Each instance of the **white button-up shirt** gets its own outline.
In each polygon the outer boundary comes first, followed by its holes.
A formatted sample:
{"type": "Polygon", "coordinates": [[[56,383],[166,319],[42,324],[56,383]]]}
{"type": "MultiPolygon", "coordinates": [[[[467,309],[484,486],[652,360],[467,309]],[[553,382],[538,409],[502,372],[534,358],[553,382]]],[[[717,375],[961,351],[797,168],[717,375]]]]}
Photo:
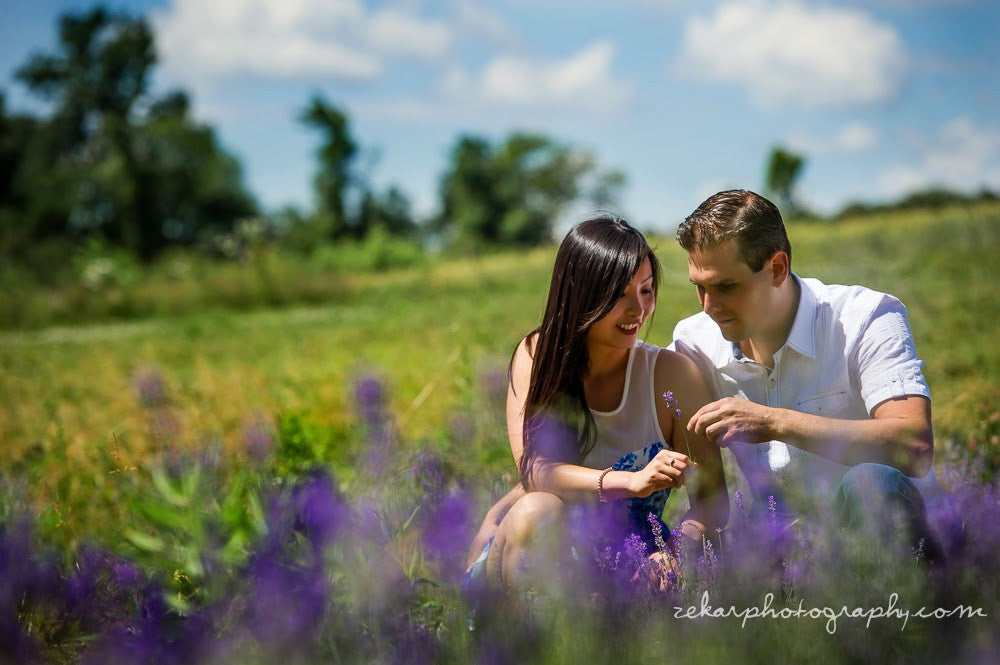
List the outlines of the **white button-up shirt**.
{"type": "MultiPolygon", "coordinates": [[[[739,344],[724,340],[719,327],[704,311],[681,321],[675,326],[672,348],[695,360],[716,400],[729,396],[743,397],[757,403],[838,419],[866,419],[883,400],[907,396],[931,396],[922,372],[923,362],[917,357],[904,306],[897,298],[859,286],[826,285],[815,279],[796,278],[801,286],[798,309],[787,342],[775,353],[773,370],[742,355],[739,344]]],[[[837,485],[848,467],[779,441],[758,444],[734,443],[729,447],[757,499],[792,494],[829,494],[837,485]]]]}

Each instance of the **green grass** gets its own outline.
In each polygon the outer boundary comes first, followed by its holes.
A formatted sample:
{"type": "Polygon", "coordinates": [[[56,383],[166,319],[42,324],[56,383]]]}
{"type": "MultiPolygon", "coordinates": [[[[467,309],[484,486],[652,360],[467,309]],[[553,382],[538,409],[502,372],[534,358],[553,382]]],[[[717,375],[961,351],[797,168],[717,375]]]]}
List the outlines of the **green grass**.
{"type": "MultiPolygon", "coordinates": [[[[478,504],[468,508],[471,521],[514,480],[503,420],[503,373],[513,345],[539,321],[555,248],[429,263],[382,273],[323,273],[277,256],[287,294],[305,294],[303,285],[325,280],[320,304],[263,307],[252,265],[202,265],[197,278],[178,279],[157,268],[127,286],[137,307],[117,314],[106,308],[108,293],[75,290],[79,308],[63,310],[77,324],[0,333],[0,547],[15,552],[18,518],[30,516],[39,544],[7,560],[43,566],[48,552],[57,551],[65,588],[86,565],[83,545],[92,544],[127,558],[160,583],[174,614],[164,620],[176,628],[182,617],[220,605],[236,613],[254,597],[254,579],[245,579],[247,562],[265,533],[284,533],[266,503],[282,489],[293,491],[318,460],[325,461],[360,516],[377,515],[384,537],[343,536],[324,552],[326,567],[315,568],[301,531],[285,533],[282,567],[313,571],[334,593],[303,657],[288,662],[395,662],[408,636],[427,634],[441,650],[435,662],[471,662],[491,647],[504,646],[518,662],[658,662],[667,653],[685,662],[942,662],[994,646],[995,619],[952,622],[913,619],[903,632],[898,620],[841,619],[834,637],[823,620],[754,620],[741,629],[738,619],[678,620],[671,605],[699,606],[701,589],[711,589],[714,603],[760,607],[765,593],[780,593],[775,607],[880,607],[897,591],[901,608],[979,606],[995,616],[995,479],[1000,453],[1000,350],[990,343],[1000,305],[996,282],[1000,206],[978,206],[790,227],[796,272],[834,282],[860,283],[895,294],[905,301],[933,395],[939,459],[971,440],[992,462],[957,479],[969,547],[961,564],[932,579],[907,553],[872,546],[872,536],[817,523],[802,526],[816,551],[797,541],[790,562],[806,565],[808,574],[789,588],[765,548],[747,536],[734,509],[721,578],[689,566],[690,584],[670,598],[645,598],[608,613],[572,585],[536,589],[519,612],[501,612],[469,632],[465,601],[444,574],[453,570],[426,550],[423,530],[439,519],[451,524],[455,515],[433,508],[447,492],[470,487],[478,504]],[[352,401],[354,382],[368,372],[381,378],[400,437],[385,469],[367,463],[374,451],[352,401]],[[247,451],[245,429],[263,422],[276,428],[277,451],[263,461],[247,451]],[[433,449],[446,467],[430,492],[410,470],[417,450],[433,449]],[[141,376],[163,376],[166,400],[142,403],[133,383],[141,376]]],[[[102,595],[103,583],[85,601],[105,623],[82,623],[56,599],[29,590],[6,599],[21,626],[44,646],[45,661],[75,663],[80,653],[137,617],[128,599],[102,595]]],[[[666,345],[676,320],[698,309],[683,253],[668,237],[656,240],[665,271],[658,311],[646,339],[666,345]]],[[[288,657],[290,644],[254,641],[225,615],[219,637],[237,637],[230,662],[267,662],[288,657]]],[[[285,589],[283,612],[302,604],[301,589],[285,589]]],[[[668,524],[683,507],[683,494],[668,503],[668,524]]]]}
{"type": "MultiPolygon", "coordinates": [[[[195,448],[216,440],[234,461],[243,458],[241,431],[250,416],[289,413],[342,432],[355,426],[351,382],[363,372],[375,372],[389,388],[390,407],[409,446],[429,444],[449,451],[454,460],[489,483],[512,469],[503,431],[502,396],[484,397],[483,381],[490,373],[503,372],[514,344],[538,321],[549,279],[554,247],[461,260],[446,260],[384,273],[338,274],[342,295],[314,305],[240,311],[217,304],[199,309],[197,294],[237,274],[232,266],[200,275],[204,283],[174,293],[160,271],[133,284],[134,292],[174,301],[165,311],[188,311],[178,315],[0,333],[0,439],[6,444],[0,470],[27,474],[40,481],[36,495],[45,501],[45,488],[82,473],[117,440],[123,458],[136,465],[162,450],[165,442],[150,431],[151,414],[140,405],[130,382],[137,368],[154,365],[164,374],[179,429],[175,445],[195,448]]],[[[1000,249],[1000,206],[979,205],[925,213],[901,213],[830,224],[790,225],[795,272],[830,282],[859,283],[898,295],[908,307],[917,344],[933,394],[938,441],[963,441],[994,413],[1000,392],[1000,352],[990,338],[1000,311],[1000,291],[995,287],[1000,249]]],[[[685,255],[670,238],[654,239],[665,269],[657,314],[646,338],[665,345],[678,318],[696,311],[697,301],[687,279],[685,255]]],[[[318,278],[310,268],[297,275],[285,264],[287,283],[318,278]]],[[[147,311],[162,311],[154,301],[147,311]]]]}

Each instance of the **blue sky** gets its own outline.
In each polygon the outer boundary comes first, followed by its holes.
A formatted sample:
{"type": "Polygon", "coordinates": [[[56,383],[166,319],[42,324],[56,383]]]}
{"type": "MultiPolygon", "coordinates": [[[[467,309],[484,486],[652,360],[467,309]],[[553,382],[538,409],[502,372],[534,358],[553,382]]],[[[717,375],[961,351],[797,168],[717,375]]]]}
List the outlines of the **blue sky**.
{"type": "MultiPolygon", "coordinates": [[[[777,143],[804,154],[807,162],[798,193],[805,204],[829,213],[851,200],[882,201],[934,183],[972,192],[987,186],[1000,191],[1000,4],[993,0],[829,0],[822,2],[775,0],[621,0],[399,1],[321,0],[138,0],[107,4],[147,16],[154,27],[160,60],[154,82],[159,91],[179,86],[192,92],[196,117],[216,126],[226,147],[242,160],[248,185],[268,209],[289,203],[308,208],[318,138],[295,119],[315,91],[349,111],[356,137],[367,150],[365,166],[377,186],[400,185],[421,215],[434,211],[438,181],[458,135],[475,132],[497,140],[513,129],[538,131],[592,152],[604,167],[621,169],[629,180],[618,211],[643,228],[670,229],[709,194],[727,187],[761,188],[765,155],[777,143]]],[[[63,0],[7,0],[0,25],[0,84],[10,109],[39,109],[12,75],[32,51],[53,48],[58,14],[91,7],[94,3],[63,0]]],[[[591,211],[569,210],[569,221],[591,211]]]]}

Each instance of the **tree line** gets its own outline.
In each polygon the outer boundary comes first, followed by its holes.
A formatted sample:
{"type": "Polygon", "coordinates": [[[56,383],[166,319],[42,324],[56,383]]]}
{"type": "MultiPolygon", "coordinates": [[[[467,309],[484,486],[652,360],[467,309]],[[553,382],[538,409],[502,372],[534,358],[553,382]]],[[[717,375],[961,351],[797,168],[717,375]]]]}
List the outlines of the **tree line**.
{"type": "Polygon", "coordinates": [[[528,245],[548,241],[561,210],[573,200],[588,199],[598,207],[613,205],[625,179],[621,172],[601,170],[592,155],[539,134],[514,133],[496,142],[477,135],[459,136],[440,182],[438,212],[427,219],[417,219],[405,194],[397,187],[377,191],[359,165],[361,150],[345,111],[318,94],[308,101],[297,118],[319,135],[312,209],[265,213],[245,184],[238,159],[222,147],[213,128],[192,118],[190,97],[183,89],[156,94],[149,83],[157,60],[153,33],[145,19],[100,6],[85,12],[63,14],[58,20],[58,43],[53,53],[33,53],[17,71],[15,78],[50,109],[43,115],[10,112],[0,91],[0,257],[12,258],[45,244],[66,248],[96,239],[149,261],[173,246],[212,249],[213,243],[249,218],[264,218],[268,233],[294,250],[307,252],[319,244],[366,237],[374,231],[466,249],[509,244],[528,245]]]}
{"type": "MultiPolygon", "coordinates": [[[[317,94],[298,112],[298,119],[318,135],[313,208],[265,212],[245,185],[239,160],[222,147],[213,128],[193,118],[189,96],[183,89],[156,93],[149,84],[157,59],[153,33],[145,19],[99,6],[86,12],[63,14],[58,20],[58,41],[53,53],[32,53],[16,73],[16,79],[44,104],[48,112],[36,115],[8,111],[5,96],[0,90],[0,261],[29,264],[62,260],[79,244],[98,241],[148,261],[176,246],[215,251],[248,219],[288,249],[306,254],[331,243],[362,241],[374,233],[465,251],[505,245],[531,245],[549,241],[562,211],[573,201],[586,201],[595,209],[614,209],[626,178],[620,171],[601,169],[593,155],[540,134],[515,132],[498,141],[471,134],[458,136],[439,184],[437,213],[418,220],[405,193],[395,186],[376,190],[361,165],[363,152],[346,111],[317,94]]],[[[817,217],[800,205],[793,190],[805,167],[805,157],[779,146],[771,149],[764,166],[763,189],[791,217],[817,217]]],[[[924,207],[970,200],[969,196],[932,188],[890,204],[849,203],[835,218],[901,207],[924,207]]],[[[986,190],[974,198],[996,198],[986,190]]]]}

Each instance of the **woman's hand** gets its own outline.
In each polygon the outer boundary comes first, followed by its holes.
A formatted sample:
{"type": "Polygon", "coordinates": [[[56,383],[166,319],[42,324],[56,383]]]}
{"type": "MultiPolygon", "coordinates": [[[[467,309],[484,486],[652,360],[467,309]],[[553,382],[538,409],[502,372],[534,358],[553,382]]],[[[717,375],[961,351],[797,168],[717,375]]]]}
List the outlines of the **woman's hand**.
{"type": "Polygon", "coordinates": [[[675,557],[669,552],[657,551],[648,556],[649,564],[645,567],[647,576],[647,588],[652,591],[666,592],[673,587],[680,587],[681,573],[679,564],[675,557]]]}
{"type": "Polygon", "coordinates": [[[677,488],[683,485],[685,481],[684,473],[687,468],[697,468],[687,455],[675,451],[663,449],[642,469],[632,473],[628,487],[629,492],[632,496],[640,498],[646,497],[657,491],[668,488],[677,488]]]}

